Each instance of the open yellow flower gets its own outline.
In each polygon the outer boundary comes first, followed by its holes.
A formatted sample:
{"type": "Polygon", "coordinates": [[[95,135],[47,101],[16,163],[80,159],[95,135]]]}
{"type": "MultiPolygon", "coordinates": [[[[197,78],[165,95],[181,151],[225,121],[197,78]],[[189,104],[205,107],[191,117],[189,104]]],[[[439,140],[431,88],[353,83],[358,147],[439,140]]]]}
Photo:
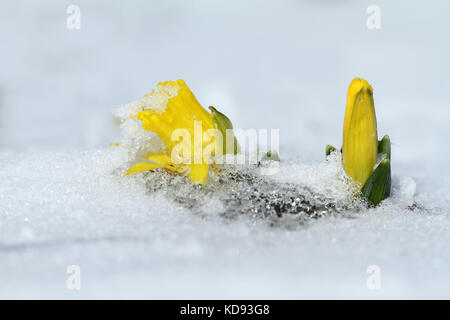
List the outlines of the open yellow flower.
{"type": "MultiPolygon", "coordinates": [[[[144,156],[146,161],[135,164],[126,172],[130,174],[162,168],[186,175],[195,183],[205,184],[208,174],[209,154],[203,152],[215,141],[214,132],[214,125],[210,113],[202,107],[183,80],[162,82],[158,84],[158,89],[144,96],[142,108],[136,115],[136,119],[141,120],[144,129],[155,132],[167,148],[158,152],[150,152],[144,156]]],[[[210,154],[214,153],[214,149],[210,154]]]]}
{"type": "Polygon", "coordinates": [[[344,169],[349,176],[362,187],[373,172],[376,163],[378,150],[377,125],[373,97],[373,90],[370,84],[364,79],[355,78],[351,83],[348,92],[344,123],[342,152],[344,169]]]}

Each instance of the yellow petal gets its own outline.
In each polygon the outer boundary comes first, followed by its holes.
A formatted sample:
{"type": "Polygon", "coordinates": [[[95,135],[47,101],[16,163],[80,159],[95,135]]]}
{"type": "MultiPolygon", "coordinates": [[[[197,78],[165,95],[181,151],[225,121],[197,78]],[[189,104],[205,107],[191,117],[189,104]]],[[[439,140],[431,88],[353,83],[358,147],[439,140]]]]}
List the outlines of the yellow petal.
{"type": "Polygon", "coordinates": [[[181,174],[185,174],[189,169],[188,167],[168,164],[153,163],[147,162],[142,162],[134,165],[130,168],[128,170],[125,175],[127,175],[139,173],[154,170],[160,168],[161,168],[181,174]]]}
{"type": "Polygon", "coordinates": [[[144,158],[148,159],[150,161],[161,164],[166,165],[172,164],[172,161],[170,157],[167,153],[155,153],[151,152],[144,156],[144,158]]]}
{"type": "Polygon", "coordinates": [[[142,162],[134,165],[130,168],[127,171],[125,175],[127,175],[139,173],[148,171],[156,169],[161,167],[161,165],[159,164],[152,163],[146,162],[142,162]]]}
{"type": "Polygon", "coordinates": [[[144,158],[145,158],[160,165],[162,168],[182,174],[183,174],[189,171],[189,168],[185,165],[181,164],[181,165],[174,164],[172,161],[171,157],[166,153],[155,153],[151,152],[144,156],[144,158]]]}
{"type": "Polygon", "coordinates": [[[373,88],[372,87],[366,80],[358,78],[354,78],[351,83],[348,90],[347,100],[345,112],[344,125],[344,142],[342,143],[345,143],[345,138],[347,133],[351,118],[355,102],[356,95],[357,95],[360,90],[364,87],[365,87],[369,88],[371,92],[373,92],[373,88]]]}
{"type": "Polygon", "coordinates": [[[343,145],[343,165],[346,172],[353,180],[359,183],[362,187],[372,173],[377,159],[377,149],[378,143],[376,118],[373,99],[373,89],[365,80],[359,79],[355,79],[350,86],[348,95],[346,113],[344,122],[343,145]]]}
{"type": "Polygon", "coordinates": [[[205,185],[208,174],[208,165],[206,164],[194,164],[189,166],[190,170],[188,174],[188,177],[195,183],[205,185]]]}
{"type": "Polygon", "coordinates": [[[137,114],[137,119],[142,120],[143,129],[155,132],[162,141],[168,150],[167,157],[172,157],[175,150],[176,159],[170,160],[160,155],[152,155],[146,158],[152,161],[162,164],[174,164],[178,171],[189,172],[188,175],[195,183],[205,183],[208,173],[208,159],[203,160],[203,151],[211,141],[203,141],[204,132],[210,129],[214,129],[211,114],[200,105],[195,97],[183,80],[178,80],[175,82],[171,81],[159,83],[157,87],[164,88],[157,92],[153,91],[150,95],[155,95],[152,101],[156,101],[159,96],[162,101],[166,101],[166,105],[155,108],[145,109],[137,114]],[[172,138],[175,131],[180,129],[188,133],[188,138],[179,140],[173,140],[172,138]],[[167,87],[172,88],[178,88],[177,95],[166,95],[160,91],[167,87]],[[185,158],[189,160],[180,165],[176,160],[185,158]],[[187,155],[178,152],[181,150],[185,150],[187,155]],[[164,96],[169,99],[163,100],[164,96]],[[199,140],[194,142],[194,138],[199,140]]]}

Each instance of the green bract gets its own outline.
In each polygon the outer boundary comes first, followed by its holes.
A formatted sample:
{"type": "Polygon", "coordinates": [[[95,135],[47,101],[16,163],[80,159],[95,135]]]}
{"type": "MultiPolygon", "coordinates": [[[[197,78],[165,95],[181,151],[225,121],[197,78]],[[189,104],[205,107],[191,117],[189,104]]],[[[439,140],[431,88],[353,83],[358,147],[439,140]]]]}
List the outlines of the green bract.
{"type": "Polygon", "coordinates": [[[228,143],[232,143],[229,140],[231,136],[233,140],[233,150],[228,153],[236,155],[238,152],[239,148],[236,137],[234,135],[232,122],[229,119],[229,118],[212,106],[208,106],[211,111],[213,123],[214,127],[221,132],[223,140],[223,155],[227,154],[227,148],[228,143]],[[227,130],[230,131],[227,136],[227,130]]]}
{"type": "MultiPolygon", "coordinates": [[[[378,144],[378,158],[380,162],[376,167],[371,175],[366,182],[361,190],[361,197],[367,200],[370,205],[376,206],[383,200],[390,196],[391,188],[391,167],[390,163],[391,155],[391,145],[389,136],[385,135],[382,140],[378,144]]],[[[326,157],[336,150],[332,145],[326,145],[326,157]]]]}
{"type": "Polygon", "coordinates": [[[371,205],[376,206],[383,200],[390,196],[391,186],[391,172],[390,159],[391,155],[390,148],[390,141],[389,136],[385,135],[378,145],[378,156],[381,161],[367,181],[363,187],[361,191],[361,196],[367,200],[371,205]]]}
{"type": "Polygon", "coordinates": [[[277,152],[273,150],[269,151],[263,156],[261,160],[277,161],[281,161],[280,160],[279,156],[277,152]]]}
{"type": "Polygon", "coordinates": [[[327,145],[326,148],[326,156],[329,156],[331,153],[336,151],[336,148],[331,145],[327,145]]]}

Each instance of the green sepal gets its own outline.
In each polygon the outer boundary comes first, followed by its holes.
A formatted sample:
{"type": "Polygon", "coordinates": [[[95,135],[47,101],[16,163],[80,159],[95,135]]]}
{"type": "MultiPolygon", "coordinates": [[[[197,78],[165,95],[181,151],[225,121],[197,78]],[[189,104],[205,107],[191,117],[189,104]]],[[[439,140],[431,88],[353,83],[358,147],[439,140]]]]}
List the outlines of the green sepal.
{"type": "MultiPolygon", "coordinates": [[[[233,126],[232,123],[229,118],[212,106],[208,106],[211,111],[212,119],[215,129],[219,130],[222,134],[223,140],[223,154],[225,155],[227,151],[226,149],[227,145],[227,138],[226,131],[229,130],[233,130],[233,126]]],[[[239,150],[239,146],[236,138],[234,135],[234,131],[233,133],[234,143],[234,147],[233,154],[235,155],[237,154],[239,150]]]]}
{"type": "Polygon", "coordinates": [[[364,185],[361,191],[361,196],[367,200],[371,205],[376,206],[383,200],[390,196],[391,186],[391,168],[389,159],[383,159],[380,163],[364,185]]]}
{"type": "Polygon", "coordinates": [[[336,148],[334,146],[330,145],[326,145],[326,156],[329,156],[331,153],[336,151],[336,148]]]}

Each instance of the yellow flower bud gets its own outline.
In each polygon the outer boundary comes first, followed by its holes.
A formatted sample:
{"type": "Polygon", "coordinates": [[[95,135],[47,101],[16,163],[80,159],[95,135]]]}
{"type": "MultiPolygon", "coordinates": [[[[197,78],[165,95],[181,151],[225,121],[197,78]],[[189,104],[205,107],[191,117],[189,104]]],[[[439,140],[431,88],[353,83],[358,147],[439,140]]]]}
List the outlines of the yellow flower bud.
{"type": "Polygon", "coordinates": [[[343,165],[346,172],[350,177],[362,187],[373,172],[376,163],[378,146],[377,127],[373,96],[373,90],[369,83],[363,79],[355,78],[351,83],[348,92],[347,102],[344,121],[342,154],[343,158],[343,165]]]}

